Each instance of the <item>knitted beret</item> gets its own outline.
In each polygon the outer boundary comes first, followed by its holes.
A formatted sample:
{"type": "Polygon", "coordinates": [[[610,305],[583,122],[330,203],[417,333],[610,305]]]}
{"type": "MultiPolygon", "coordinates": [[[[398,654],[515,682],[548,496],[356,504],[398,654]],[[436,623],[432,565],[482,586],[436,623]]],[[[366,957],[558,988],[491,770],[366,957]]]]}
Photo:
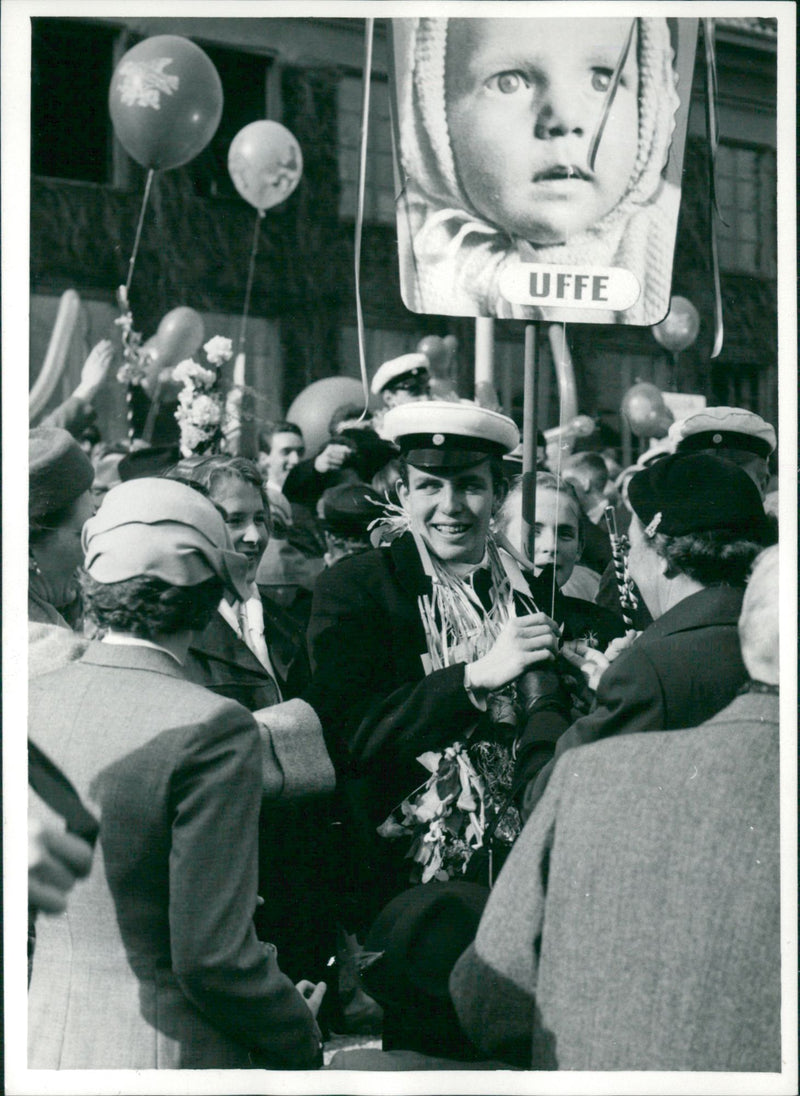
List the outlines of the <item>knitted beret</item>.
{"type": "Polygon", "coordinates": [[[91,462],[75,440],[67,431],[60,428],[41,426],[31,430],[29,434],[29,521],[38,520],[73,503],[91,487],[95,475],[91,462]]]}
{"type": "Polygon", "coordinates": [[[724,531],[751,535],[758,541],[766,530],[766,518],[760,494],[753,480],[734,463],[705,454],[669,455],[632,476],[628,489],[628,498],[635,513],[649,535],[659,532],[667,535],[678,536],[698,532],[724,531]]]}

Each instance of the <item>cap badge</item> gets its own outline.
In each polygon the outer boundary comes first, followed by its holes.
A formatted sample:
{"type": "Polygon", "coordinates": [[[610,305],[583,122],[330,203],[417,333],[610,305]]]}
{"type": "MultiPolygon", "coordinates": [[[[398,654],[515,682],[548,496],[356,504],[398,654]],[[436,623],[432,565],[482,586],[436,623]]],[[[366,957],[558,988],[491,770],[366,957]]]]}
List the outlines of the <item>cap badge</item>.
{"type": "Polygon", "coordinates": [[[658,511],[654,516],[651,521],[644,530],[644,535],[651,539],[654,536],[662,520],[662,512],[658,511]]]}
{"type": "Polygon", "coordinates": [[[716,445],[721,444],[723,440],[722,435],[716,432],[712,437],[712,442],[716,445]]]}
{"type": "Polygon", "coordinates": [[[438,446],[442,446],[445,441],[445,436],[440,433],[436,433],[432,435],[432,441],[433,445],[438,446]]]}

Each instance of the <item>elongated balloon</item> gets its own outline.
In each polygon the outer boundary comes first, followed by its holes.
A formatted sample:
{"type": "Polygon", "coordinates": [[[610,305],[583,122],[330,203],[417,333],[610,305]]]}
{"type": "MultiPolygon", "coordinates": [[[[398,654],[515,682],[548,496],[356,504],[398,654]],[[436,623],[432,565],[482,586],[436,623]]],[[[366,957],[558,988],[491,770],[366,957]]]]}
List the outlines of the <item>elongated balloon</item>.
{"type": "Polygon", "coordinates": [[[223,104],[222,85],[215,66],[201,48],[186,38],[169,35],[160,35],[145,39],[126,53],[119,62],[112,77],[109,95],[109,111],[116,136],[129,154],[146,169],[161,170],[179,167],[196,157],[211,141],[219,125],[223,104]]]}
{"type": "Polygon", "coordinates": [[[234,138],[229,149],[228,167],[231,178],[239,194],[259,211],[264,211],[284,201],[296,188],[302,175],[303,161],[300,146],[291,132],[279,123],[267,119],[247,124],[234,138]]]}

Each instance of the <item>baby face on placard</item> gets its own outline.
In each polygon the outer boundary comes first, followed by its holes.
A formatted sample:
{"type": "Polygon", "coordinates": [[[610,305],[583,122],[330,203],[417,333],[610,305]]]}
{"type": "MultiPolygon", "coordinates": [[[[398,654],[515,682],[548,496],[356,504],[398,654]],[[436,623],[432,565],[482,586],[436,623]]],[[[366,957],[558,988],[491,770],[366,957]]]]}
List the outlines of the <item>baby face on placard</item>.
{"type": "Polygon", "coordinates": [[[446,56],[446,104],[448,128],[459,182],[477,212],[512,235],[539,244],[561,243],[597,222],[618,203],[627,188],[637,155],[639,78],[635,35],[599,146],[594,170],[588,164],[589,147],[600,118],[607,90],[630,28],[630,18],[496,19],[449,19],[446,56]]]}

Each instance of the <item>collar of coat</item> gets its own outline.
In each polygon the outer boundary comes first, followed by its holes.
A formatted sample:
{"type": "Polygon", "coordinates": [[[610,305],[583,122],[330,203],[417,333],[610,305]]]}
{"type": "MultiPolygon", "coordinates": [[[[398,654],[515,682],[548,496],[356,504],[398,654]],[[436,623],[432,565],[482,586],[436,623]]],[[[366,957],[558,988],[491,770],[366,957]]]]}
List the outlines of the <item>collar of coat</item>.
{"type": "Polygon", "coordinates": [[[641,638],[655,639],[664,636],[712,626],[736,625],[740,614],[744,592],[743,588],[721,584],[707,587],[687,597],[672,607],[646,629],[641,638]]]}
{"type": "Polygon", "coordinates": [[[164,674],[168,676],[184,680],[184,674],[178,662],[166,652],[155,648],[136,645],[117,645],[98,642],[92,642],[81,657],[80,662],[108,667],[145,670],[164,674]]]}

